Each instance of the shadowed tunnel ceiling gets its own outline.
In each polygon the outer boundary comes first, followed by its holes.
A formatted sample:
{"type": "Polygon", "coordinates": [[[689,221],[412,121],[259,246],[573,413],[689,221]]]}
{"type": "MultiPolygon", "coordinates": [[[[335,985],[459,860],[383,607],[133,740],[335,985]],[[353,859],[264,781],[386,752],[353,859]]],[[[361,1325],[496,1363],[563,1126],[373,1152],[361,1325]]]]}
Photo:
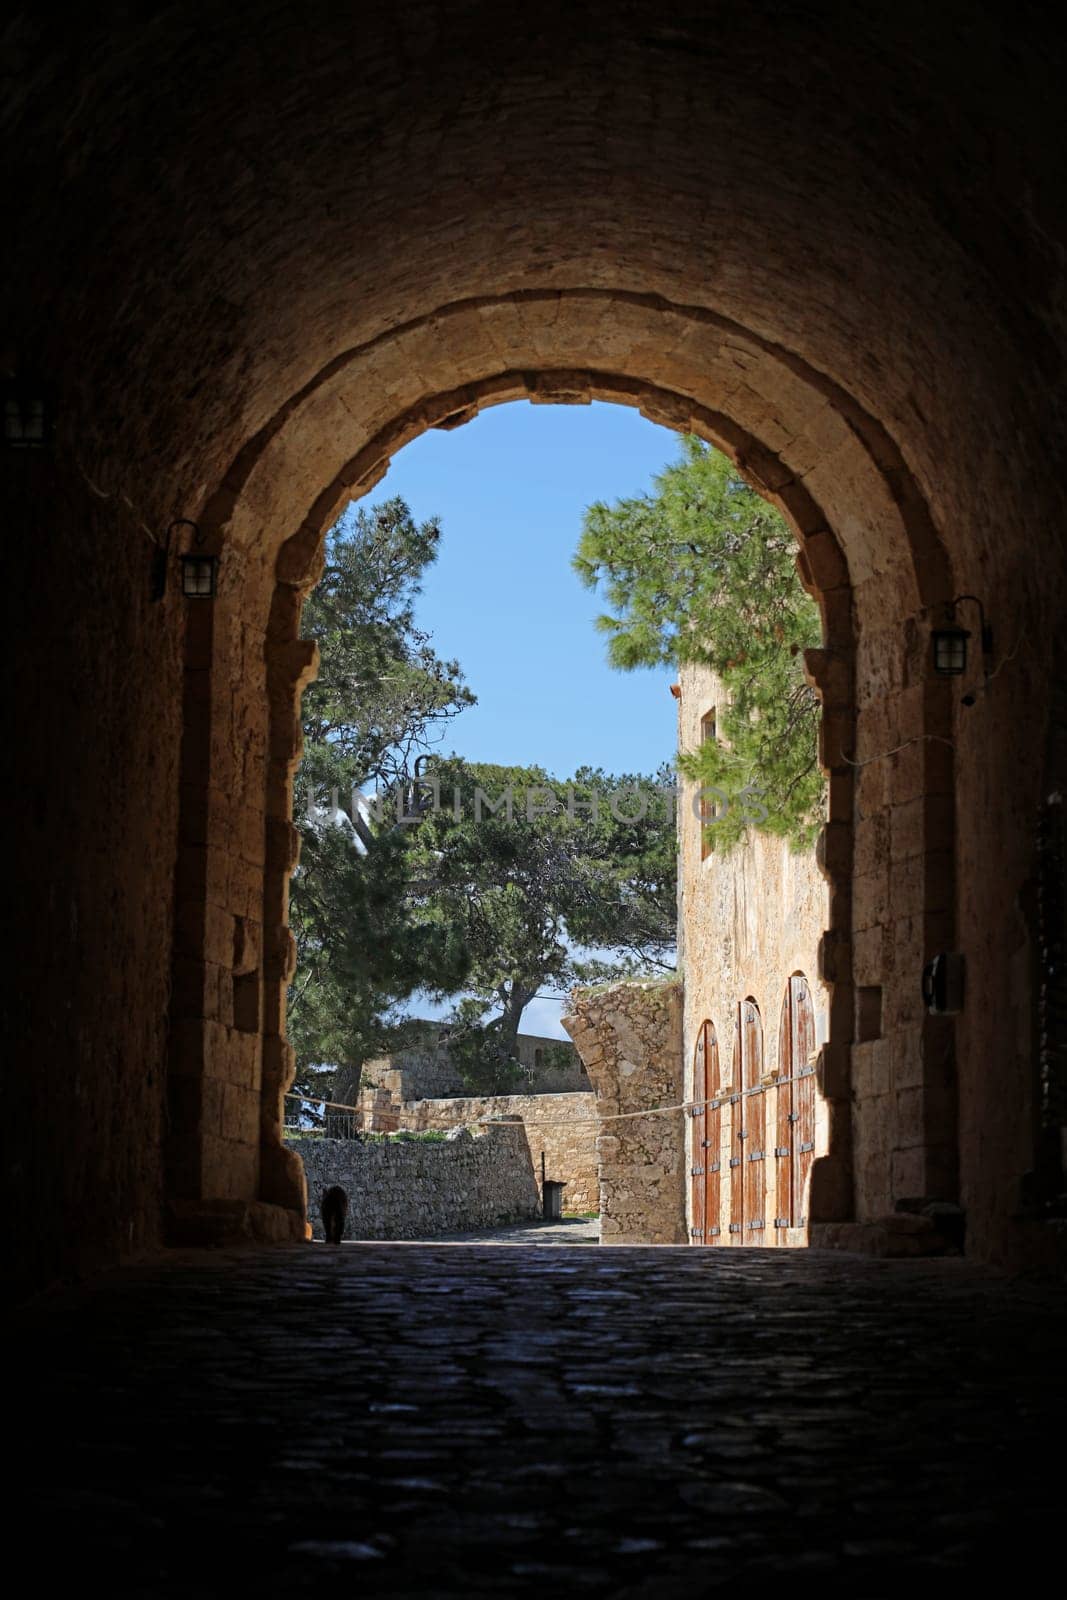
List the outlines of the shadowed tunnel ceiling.
{"type": "MultiPolygon", "coordinates": [[[[388,329],[470,297],[553,287],[622,289],[713,309],[837,383],[890,430],[929,490],[941,490],[953,433],[987,383],[1009,411],[1042,410],[1028,376],[1050,370],[1055,256],[1040,202],[1056,181],[1042,60],[1026,49],[1015,7],[1009,28],[980,6],[703,5],[666,23],[656,5],[535,5],[518,17],[483,4],[295,8],[159,6],[118,30],[106,10],[70,26],[59,58],[48,47],[48,14],[10,27],[15,147],[26,153],[28,225],[12,229],[15,298],[24,302],[51,262],[65,266],[43,322],[21,321],[15,351],[46,368],[67,357],[73,337],[86,354],[74,402],[96,450],[136,460],[184,501],[195,500],[246,439],[332,359],[388,329]],[[104,369],[123,373],[122,405],[102,408],[88,378],[104,369]]],[[[989,452],[1014,444],[987,415],[989,452]]]]}

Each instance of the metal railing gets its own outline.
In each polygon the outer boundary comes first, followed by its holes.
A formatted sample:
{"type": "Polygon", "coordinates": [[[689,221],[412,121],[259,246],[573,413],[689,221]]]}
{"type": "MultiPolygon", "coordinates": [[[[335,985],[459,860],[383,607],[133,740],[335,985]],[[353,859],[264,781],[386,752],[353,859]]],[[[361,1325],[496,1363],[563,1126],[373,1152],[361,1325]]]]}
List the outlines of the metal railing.
{"type": "Polygon", "coordinates": [[[345,1105],[334,1105],[329,1101],[288,1093],[285,1098],[285,1132],[307,1138],[360,1140],[363,1136],[364,1113],[356,1108],[345,1105]]]}

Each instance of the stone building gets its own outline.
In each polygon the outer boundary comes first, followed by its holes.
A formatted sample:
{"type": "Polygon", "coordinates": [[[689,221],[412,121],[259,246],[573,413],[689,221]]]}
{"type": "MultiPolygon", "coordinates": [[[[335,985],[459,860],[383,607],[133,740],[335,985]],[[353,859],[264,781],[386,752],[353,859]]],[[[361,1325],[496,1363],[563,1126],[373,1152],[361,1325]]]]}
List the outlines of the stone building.
{"type": "MultiPolygon", "coordinates": [[[[412,1102],[468,1096],[469,1090],[448,1052],[445,1025],[429,1021],[419,1021],[417,1040],[402,1050],[365,1061],[356,1104],[363,1117],[363,1126],[370,1131],[390,1131],[408,1124],[406,1107],[412,1102]]],[[[588,1093],[590,1087],[587,1072],[571,1042],[519,1033],[515,1050],[522,1071],[513,1089],[516,1096],[530,1096],[588,1093]]]]}
{"type": "MultiPolygon", "coordinates": [[[[678,809],[679,865],[679,966],[684,975],[682,1047],[685,1100],[693,1103],[687,1145],[690,1182],[687,1197],[688,1234],[695,1244],[774,1246],[807,1242],[811,1164],[828,1149],[826,1104],[816,1087],[816,1053],[828,1036],[829,991],[817,975],[819,942],[828,920],[828,891],[813,850],[797,852],[788,842],[752,827],[730,851],[716,847],[709,806],[694,780],[681,779],[678,809]]],[[[725,689],[710,668],[695,664],[682,667],[676,687],[679,750],[693,751],[704,741],[721,737],[725,689]]]]}

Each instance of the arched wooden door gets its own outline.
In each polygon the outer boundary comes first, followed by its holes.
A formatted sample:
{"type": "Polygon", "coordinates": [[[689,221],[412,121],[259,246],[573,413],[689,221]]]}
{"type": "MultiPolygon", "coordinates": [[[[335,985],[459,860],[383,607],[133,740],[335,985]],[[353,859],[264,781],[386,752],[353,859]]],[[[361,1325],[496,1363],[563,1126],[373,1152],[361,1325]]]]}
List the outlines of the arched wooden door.
{"type": "Polygon", "coordinates": [[[779,1203],[776,1226],[782,1229],[807,1226],[806,1203],[807,1182],[814,1154],[815,1132],[815,1028],[812,998],[806,978],[798,972],[789,979],[783,1005],[780,1036],[780,1074],[776,1158],[786,1168],[781,1173],[778,1187],[779,1203]]]}
{"type": "Polygon", "coordinates": [[[730,1084],[732,1092],[729,1099],[730,1129],[729,1152],[729,1243],[733,1245],[743,1244],[744,1184],[744,1148],[747,1135],[744,1124],[743,1067],[743,1053],[741,1019],[741,1006],[737,1007],[734,1020],[734,1033],[730,1084]]]}
{"type": "Polygon", "coordinates": [[[718,1096],[720,1081],[717,1038],[713,1023],[705,1021],[699,1030],[695,1051],[691,1122],[691,1164],[692,1210],[691,1241],[695,1244],[718,1244],[721,1231],[720,1217],[721,1191],[721,1108],[718,1096]]]}
{"type": "Polygon", "coordinates": [[[704,1142],[706,1179],[705,1244],[720,1244],[722,1232],[722,1111],[720,1096],[721,1080],[718,1044],[714,1024],[707,1020],[702,1027],[705,1044],[706,1091],[708,1101],[704,1142]]]}
{"type": "Polygon", "coordinates": [[[701,1024],[695,1048],[691,1116],[690,1161],[691,1187],[691,1219],[690,1233],[691,1243],[698,1245],[705,1243],[707,1203],[706,1149],[707,1109],[707,1071],[705,1025],[701,1024]]]}
{"type": "Polygon", "coordinates": [[[766,1098],[762,1082],[763,1060],[762,1024],[758,1007],[752,999],[745,999],[739,1006],[739,1026],[741,1039],[742,1099],[738,1109],[742,1124],[739,1134],[743,1158],[743,1243],[759,1245],[765,1241],[766,1180],[767,1174],[765,1127],[766,1098]]]}

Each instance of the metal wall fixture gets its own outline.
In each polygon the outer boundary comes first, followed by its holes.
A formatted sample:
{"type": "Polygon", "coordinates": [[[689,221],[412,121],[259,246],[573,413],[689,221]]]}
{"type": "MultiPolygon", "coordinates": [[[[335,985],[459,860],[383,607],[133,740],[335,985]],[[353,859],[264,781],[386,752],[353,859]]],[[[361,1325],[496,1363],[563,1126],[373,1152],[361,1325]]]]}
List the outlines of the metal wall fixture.
{"type": "Polygon", "coordinates": [[[217,594],[218,557],[202,550],[205,537],[197,524],[183,518],[171,525],[171,534],[177,527],[187,527],[193,530],[192,549],[180,557],[182,570],[182,591],[186,598],[200,600],[213,600],[217,594]]]}
{"type": "Polygon", "coordinates": [[[956,607],[966,601],[972,602],[978,607],[981,645],[985,673],[989,672],[993,646],[992,627],[986,622],[983,604],[978,596],[971,594],[961,594],[946,604],[946,623],[932,630],[933,660],[935,672],[941,676],[960,676],[967,670],[968,642],[973,635],[956,620],[956,607]]]}
{"type": "Polygon", "coordinates": [[[153,552],[151,574],[151,597],[154,602],[160,602],[165,596],[172,548],[182,529],[192,530],[191,549],[180,555],[183,595],[191,599],[215,599],[217,592],[218,557],[201,551],[205,538],[198,524],[188,519],[177,519],[168,526],[164,539],[155,541],[156,548],[153,552]]]}
{"type": "Polygon", "coordinates": [[[3,415],[3,444],[5,449],[24,451],[44,450],[51,442],[53,431],[53,410],[49,399],[42,386],[33,384],[24,379],[8,378],[2,383],[3,415]]]}

